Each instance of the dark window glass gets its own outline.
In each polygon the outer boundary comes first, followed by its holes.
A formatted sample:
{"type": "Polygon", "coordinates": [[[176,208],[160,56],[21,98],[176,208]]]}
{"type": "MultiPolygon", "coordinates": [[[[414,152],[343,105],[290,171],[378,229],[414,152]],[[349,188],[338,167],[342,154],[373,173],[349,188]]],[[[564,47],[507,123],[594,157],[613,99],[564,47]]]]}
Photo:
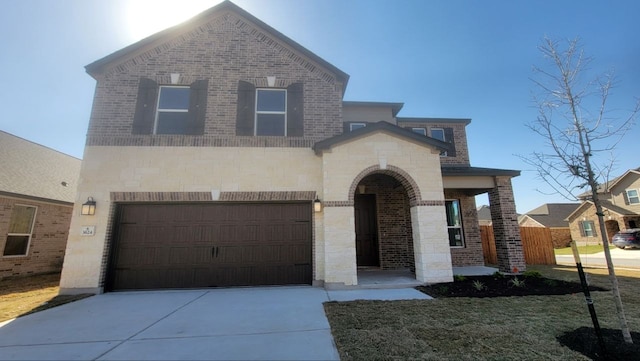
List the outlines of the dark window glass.
{"type": "Polygon", "coordinates": [[[284,112],[286,108],[286,91],[282,90],[258,90],[257,109],[258,112],[284,112]]]}
{"type": "Polygon", "coordinates": [[[256,135],[263,136],[281,136],[285,134],[285,116],[282,114],[257,114],[257,124],[256,135]]]}
{"type": "Polygon", "coordinates": [[[186,87],[164,87],[164,86],[160,88],[160,96],[159,100],[158,109],[167,110],[188,110],[189,106],[190,88],[186,87]]]}
{"type": "Polygon", "coordinates": [[[158,115],[156,130],[156,134],[185,134],[186,132],[187,123],[186,121],[188,113],[186,112],[159,112],[158,115]]]}
{"type": "Polygon", "coordinates": [[[7,237],[3,254],[5,256],[15,256],[26,255],[30,236],[27,235],[23,236],[11,236],[11,235],[7,237]]]}

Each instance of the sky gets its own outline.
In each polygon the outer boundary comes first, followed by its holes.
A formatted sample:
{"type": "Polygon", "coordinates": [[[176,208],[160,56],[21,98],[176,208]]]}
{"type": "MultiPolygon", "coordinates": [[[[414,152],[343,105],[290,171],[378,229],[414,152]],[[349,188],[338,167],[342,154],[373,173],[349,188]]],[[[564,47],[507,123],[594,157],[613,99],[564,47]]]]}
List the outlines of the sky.
{"type": "MultiPolygon", "coordinates": [[[[546,203],[568,202],[563,196],[547,194],[551,191],[520,157],[545,148],[545,139],[534,134],[525,126],[535,120],[537,112],[532,101],[532,66],[545,64],[538,47],[545,36],[559,40],[579,37],[586,53],[594,59],[589,71],[595,75],[613,69],[618,82],[610,98],[611,108],[621,113],[632,108],[640,94],[640,20],[640,2],[635,0],[605,1],[421,0],[235,0],[234,3],[348,74],[350,78],[344,100],[355,101],[403,102],[404,106],[398,117],[471,118],[467,131],[471,166],[521,170],[521,175],[512,180],[517,210],[522,214],[546,203]]],[[[96,81],[84,71],[84,66],[218,4],[221,0],[4,0],[0,14],[1,49],[0,54],[0,103],[4,110],[0,122],[1,130],[82,159],[96,81]]],[[[639,165],[637,145],[640,128],[637,124],[617,147],[615,176],[639,165]]],[[[477,200],[478,205],[487,204],[486,195],[477,200]]]]}

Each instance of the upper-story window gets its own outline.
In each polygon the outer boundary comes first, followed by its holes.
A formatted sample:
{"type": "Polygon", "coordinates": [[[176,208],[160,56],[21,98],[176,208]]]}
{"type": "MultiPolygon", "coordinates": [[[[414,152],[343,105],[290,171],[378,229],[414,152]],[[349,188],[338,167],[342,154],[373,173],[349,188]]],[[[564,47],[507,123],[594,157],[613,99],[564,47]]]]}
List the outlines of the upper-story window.
{"type": "MultiPolygon", "coordinates": [[[[430,132],[432,138],[440,140],[444,142],[447,142],[445,131],[443,128],[432,128],[431,127],[430,132]]],[[[440,153],[440,156],[447,156],[447,153],[448,152],[444,151],[440,153]]]]}
{"type": "Polygon", "coordinates": [[[185,86],[169,85],[158,85],[154,80],[141,77],[140,81],[132,129],[132,134],[173,134],[196,135],[204,134],[204,125],[206,116],[208,80],[199,80],[185,86]]]}
{"type": "Polygon", "coordinates": [[[630,204],[640,204],[640,197],[639,193],[637,189],[629,189],[625,191],[627,192],[626,193],[629,205],[630,204]]]}
{"type": "Polygon", "coordinates": [[[262,136],[286,136],[287,110],[287,94],[286,89],[257,89],[256,96],[255,135],[262,136]]]}
{"type": "Polygon", "coordinates": [[[29,245],[32,235],[36,212],[36,207],[23,205],[14,205],[9,223],[8,232],[3,252],[3,256],[27,256],[29,245]]]}
{"type": "Polygon", "coordinates": [[[419,134],[424,135],[426,136],[427,134],[426,133],[426,129],[424,128],[411,128],[411,130],[415,133],[419,134]]]}
{"type": "Polygon", "coordinates": [[[360,123],[356,122],[354,123],[350,123],[349,125],[349,129],[350,131],[354,131],[354,130],[366,127],[366,123],[360,123]]]}
{"type": "Polygon", "coordinates": [[[302,137],[304,132],[303,89],[303,83],[293,83],[285,89],[271,88],[256,88],[254,84],[246,81],[239,81],[236,120],[236,136],[275,136],[302,137]]]}
{"type": "Polygon", "coordinates": [[[182,86],[160,86],[159,93],[156,120],[154,134],[186,134],[187,119],[190,101],[190,88],[182,86]]]}

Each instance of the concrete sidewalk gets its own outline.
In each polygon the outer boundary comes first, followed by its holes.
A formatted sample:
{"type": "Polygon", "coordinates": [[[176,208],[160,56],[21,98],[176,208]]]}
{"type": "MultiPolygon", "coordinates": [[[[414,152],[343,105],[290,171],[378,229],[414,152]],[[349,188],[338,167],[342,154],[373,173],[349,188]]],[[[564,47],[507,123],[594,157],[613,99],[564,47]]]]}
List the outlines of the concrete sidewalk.
{"type": "Polygon", "coordinates": [[[321,288],[305,287],[264,287],[260,288],[247,288],[107,293],[13,320],[0,327],[0,360],[230,360],[339,360],[322,303],[333,300],[345,301],[361,299],[397,300],[402,299],[430,299],[414,289],[382,289],[327,291],[321,288]]]}

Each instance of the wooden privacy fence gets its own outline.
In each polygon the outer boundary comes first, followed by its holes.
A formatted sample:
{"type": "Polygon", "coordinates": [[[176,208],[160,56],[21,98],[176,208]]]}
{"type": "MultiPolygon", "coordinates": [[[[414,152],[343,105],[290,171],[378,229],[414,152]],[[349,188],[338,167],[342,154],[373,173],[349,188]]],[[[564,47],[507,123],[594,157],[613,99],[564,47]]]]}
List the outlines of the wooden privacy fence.
{"type": "MultiPolygon", "coordinates": [[[[551,265],[556,264],[551,232],[548,228],[538,227],[520,227],[523,248],[526,264],[551,265]]],[[[480,228],[483,247],[484,259],[486,264],[497,264],[497,258],[494,234],[492,226],[481,225],[480,228]]]]}

